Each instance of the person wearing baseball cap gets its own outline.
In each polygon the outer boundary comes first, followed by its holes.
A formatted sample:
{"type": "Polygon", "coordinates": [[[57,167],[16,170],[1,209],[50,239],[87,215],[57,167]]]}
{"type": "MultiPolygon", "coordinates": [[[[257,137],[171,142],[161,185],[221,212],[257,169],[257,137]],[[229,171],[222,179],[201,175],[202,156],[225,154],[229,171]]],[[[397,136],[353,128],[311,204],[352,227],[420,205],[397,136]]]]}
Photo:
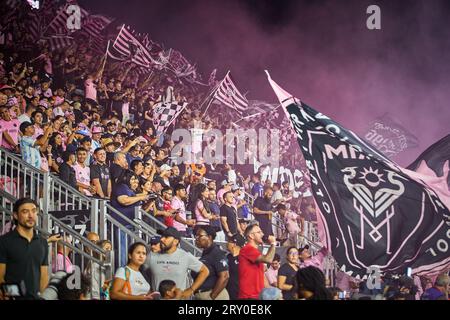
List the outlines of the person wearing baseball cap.
{"type": "Polygon", "coordinates": [[[316,255],[312,256],[309,250],[310,249],[309,245],[305,245],[305,246],[299,248],[299,250],[300,268],[305,268],[311,266],[318,268],[319,270],[323,271],[323,264],[324,260],[328,253],[328,251],[325,246],[320,250],[318,251],[316,255]]]}
{"type": "Polygon", "coordinates": [[[223,180],[221,184],[222,188],[217,192],[217,200],[220,206],[224,205],[225,203],[224,199],[223,197],[225,193],[231,191],[233,183],[226,180],[223,180]]]}
{"type": "Polygon", "coordinates": [[[227,249],[229,253],[227,256],[227,258],[229,269],[229,279],[226,287],[230,297],[230,300],[237,300],[239,292],[239,256],[241,248],[245,246],[246,242],[245,238],[240,234],[238,233],[228,238],[227,243],[227,249]]]}
{"type": "Polygon", "coordinates": [[[160,244],[161,238],[160,236],[154,236],[150,238],[150,242],[151,252],[157,253],[161,252],[161,248],[160,244]]]}
{"type": "Polygon", "coordinates": [[[170,180],[171,172],[172,168],[168,165],[167,164],[163,164],[160,168],[160,173],[159,175],[154,177],[154,181],[160,182],[162,186],[170,187],[170,180]]]}
{"type": "Polygon", "coordinates": [[[160,242],[161,252],[157,253],[152,252],[147,255],[147,258],[142,268],[146,279],[151,279],[152,288],[158,288],[160,283],[164,280],[169,279],[173,280],[182,292],[182,299],[190,298],[200,287],[209,275],[209,270],[199,259],[179,247],[181,239],[181,235],[179,231],[173,227],[169,227],[158,232],[161,236],[160,242]],[[190,286],[189,271],[197,272],[197,275],[193,283],[190,286]]]}

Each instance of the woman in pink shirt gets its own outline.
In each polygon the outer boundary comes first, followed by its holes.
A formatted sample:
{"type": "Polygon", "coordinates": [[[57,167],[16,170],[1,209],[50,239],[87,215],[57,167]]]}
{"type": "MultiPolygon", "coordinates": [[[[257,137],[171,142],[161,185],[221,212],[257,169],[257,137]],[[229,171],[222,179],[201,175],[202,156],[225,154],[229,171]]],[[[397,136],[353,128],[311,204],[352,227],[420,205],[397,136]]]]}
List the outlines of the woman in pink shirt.
{"type": "Polygon", "coordinates": [[[196,225],[210,225],[210,220],[217,219],[215,215],[211,214],[208,206],[206,200],[208,199],[209,191],[206,185],[202,184],[198,184],[195,188],[193,194],[191,205],[192,206],[191,211],[195,212],[196,221],[196,225]]]}

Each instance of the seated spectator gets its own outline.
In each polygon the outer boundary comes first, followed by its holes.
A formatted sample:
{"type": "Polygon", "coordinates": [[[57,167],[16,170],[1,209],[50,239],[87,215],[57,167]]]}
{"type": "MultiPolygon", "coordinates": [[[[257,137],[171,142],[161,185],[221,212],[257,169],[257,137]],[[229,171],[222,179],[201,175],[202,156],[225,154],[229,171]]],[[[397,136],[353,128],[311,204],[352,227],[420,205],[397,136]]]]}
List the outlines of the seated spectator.
{"type": "MultiPolygon", "coordinates": [[[[84,271],[83,270],[83,275],[88,279],[92,286],[90,294],[90,299],[95,300],[101,300],[103,295],[105,299],[107,296],[106,290],[111,280],[106,278],[106,270],[102,269],[98,263],[91,261],[89,261],[88,265],[84,271]]],[[[108,240],[101,240],[96,242],[96,245],[102,249],[107,252],[112,251],[112,243],[108,240]]],[[[92,255],[99,260],[104,261],[106,257],[97,253],[92,255]]]]}
{"type": "Polygon", "coordinates": [[[299,269],[296,276],[298,292],[298,298],[306,300],[332,300],[333,298],[330,291],[326,288],[325,281],[325,277],[321,270],[312,266],[307,267],[299,269]]]}
{"type": "Polygon", "coordinates": [[[176,284],[174,281],[170,280],[162,280],[160,284],[158,290],[161,296],[161,299],[166,300],[179,300],[181,297],[182,292],[178,287],[177,289],[176,284]]]}
{"type": "Polygon", "coordinates": [[[150,245],[151,249],[150,251],[154,253],[159,253],[161,252],[161,248],[160,243],[161,237],[159,236],[155,236],[151,238],[150,239],[150,245]]]}
{"type": "Polygon", "coordinates": [[[119,268],[116,272],[110,292],[110,296],[112,300],[152,300],[152,296],[150,294],[150,286],[139,270],[146,260],[147,254],[147,249],[144,243],[138,242],[132,244],[128,250],[128,261],[125,267],[119,268]]]}
{"type": "Polygon", "coordinates": [[[169,165],[165,164],[164,164],[159,168],[160,170],[160,171],[159,175],[155,176],[154,180],[160,182],[163,186],[170,187],[170,182],[171,168],[169,165]]]}

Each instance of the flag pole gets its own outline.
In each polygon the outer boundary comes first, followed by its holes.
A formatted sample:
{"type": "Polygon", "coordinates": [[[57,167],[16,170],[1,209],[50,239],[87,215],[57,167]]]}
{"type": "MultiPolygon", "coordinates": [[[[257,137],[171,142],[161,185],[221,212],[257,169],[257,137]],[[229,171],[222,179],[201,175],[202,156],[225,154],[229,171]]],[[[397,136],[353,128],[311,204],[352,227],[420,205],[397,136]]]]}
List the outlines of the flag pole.
{"type": "Polygon", "coordinates": [[[228,75],[229,75],[230,71],[228,70],[225,76],[222,81],[218,84],[216,86],[214,89],[208,96],[205,100],[200,107],[200,109],[201,109],[205,102],[209,100],[207,99],[211,99],[207,107],[203,113],[202,116],[203,117],[206,113],[212,103],[211,95],[215,94],[218,89],[222,84],[225,80],[228,75]]]}
{"type": "Polygon", "coordinates": [[[108,40],[106,51],[104,57],[102,66],[100,70],[101,70],[99,74],[99,79],[100,77],[100,80],[103,75],[104,70],[106,63],[108,55],[110,40],[108,40]]]}

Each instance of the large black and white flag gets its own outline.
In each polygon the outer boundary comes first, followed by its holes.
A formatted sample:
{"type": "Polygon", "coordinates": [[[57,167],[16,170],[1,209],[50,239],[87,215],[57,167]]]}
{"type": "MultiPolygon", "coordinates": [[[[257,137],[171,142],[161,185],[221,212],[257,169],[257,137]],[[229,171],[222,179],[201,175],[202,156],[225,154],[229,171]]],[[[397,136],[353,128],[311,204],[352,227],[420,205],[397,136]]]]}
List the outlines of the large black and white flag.
{"type": "Polygon", "coordinates": [[[248,106],[248,101],[242,93],[241,94],[232,80],[229,70],[226,75],[216,90],[215,95],[214,93],[214,98],[224,105],[230,108],[235,110],[240,116],[245,111],[248,106]]]}
{"type": "Polygon", "coordinates": [[[317,209],[321,240],[331,253],[342,269],[354,276],[360,277],[366,275],[368,268],[375,267],[384,272],[404,273],[407,267],[411,267],[415,275],[434,274],[447,270],[450,266],[450,196],[435,186],[433,177],[426,176],[400,167],[349,130],[290,95],[275,83],[269,76],[269,80],[280,101],[285,108],[294,128],[311,177],[311,185],[317,209]]]}

